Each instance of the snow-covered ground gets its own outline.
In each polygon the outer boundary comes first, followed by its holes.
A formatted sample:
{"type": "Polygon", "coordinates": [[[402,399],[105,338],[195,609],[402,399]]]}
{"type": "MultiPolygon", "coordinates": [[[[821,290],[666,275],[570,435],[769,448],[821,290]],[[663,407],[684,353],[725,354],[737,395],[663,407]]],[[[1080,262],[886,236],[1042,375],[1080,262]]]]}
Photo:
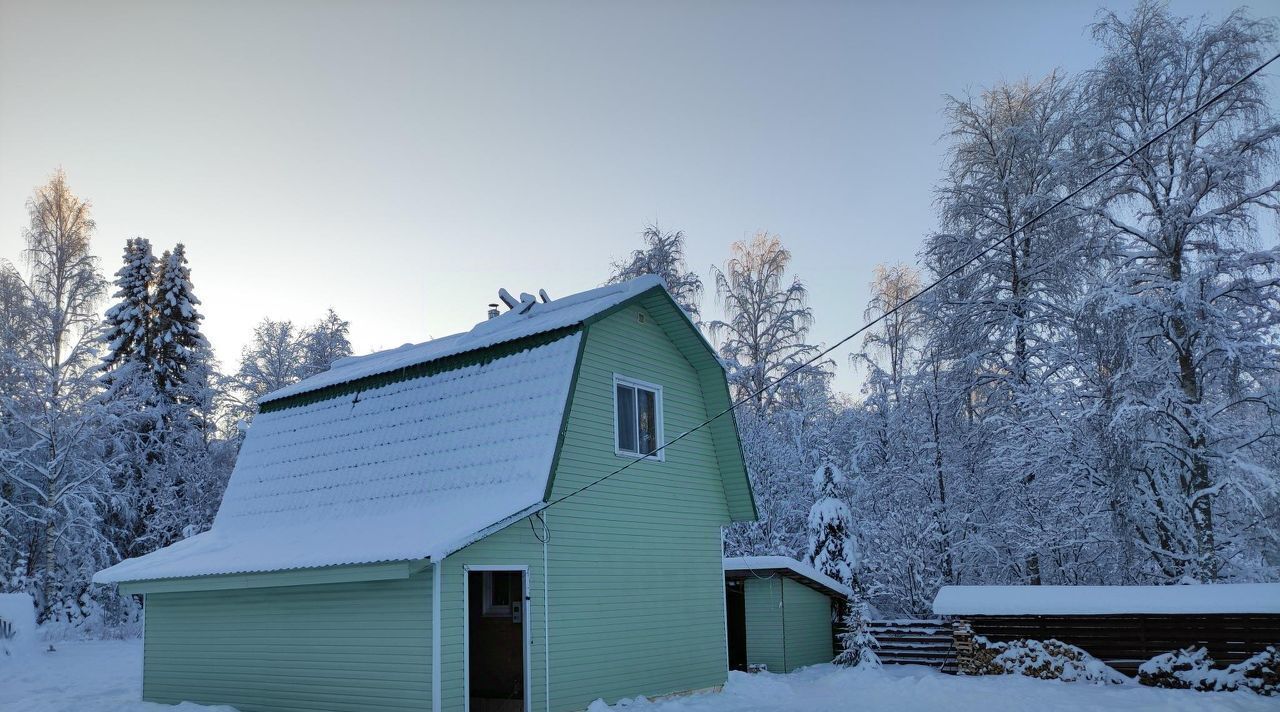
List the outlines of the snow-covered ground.
{"type": "Polygon", "coordinates": [[[47,645],[22,657],[0,657],[0,712],[166,712],[178,710],[186,712],[235,712],[232,708],[185,704],[174,706],[140,702],[142,646],[140,640],[121,641],[65,642],[54,644],[55,652],[45,652],[47,645]]]}
{"type": "Polygon", "coordinates": [[[787,675],[732,673],[723,693],[693,695],[659,702],[621,703],[609,707],[597,702],[588,712],[787,712],[798,710],[809,712],[910,712],[938,710],[948,712],[1070,712],[1123,710],[1127,712],[1216,712],[1278,709],[1280,700],[1248,692],[1226,693],[1199,693],[1181,690],[1161,690],[1133,684],[1107,687],[1076,683],[1066,683],[1011,676],[987,677],[956,677],[918,666],[887,666],[880,670],[849,670],[822,664],[787,675]]]}
{"type": "MultiPolygon", "coordinates": [[[[1248,693],[1201,693],[1153,689],[1132,685],[1103,687],[1012,677],[960,678],[913,666],[887,667],[880,671],[850,671],[827,666],[817,666],[788,675],[733,673],[723,693],[696,695],[659,702],[593,706],[592,712],[790,712],[798,709],[813,712],[907,712],[930,710],[962,712],[1123,710],[1161,712],[1277,710],[1280,700],[1248,693]]],[[[0,658],[0,711],[10,712],[233,712],[230,708],[192,705],[166,706],[140,702],[141,641],[59,642],[54,653],[37,652],[23,659],[0,658]]]]}

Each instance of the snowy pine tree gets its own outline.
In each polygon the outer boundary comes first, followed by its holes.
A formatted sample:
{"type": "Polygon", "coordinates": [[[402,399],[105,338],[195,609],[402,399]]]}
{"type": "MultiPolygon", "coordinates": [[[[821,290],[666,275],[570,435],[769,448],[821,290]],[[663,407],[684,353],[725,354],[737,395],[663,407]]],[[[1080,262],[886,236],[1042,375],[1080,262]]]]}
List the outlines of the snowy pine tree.
{"type": "Polygon", "coordinates": [[[194,294],[184,246],[180,243],[171,251],[166,251],[160,262],[153,296],[154,332],[150,357],[157,391],[172,402],[194,407],[200,404],[208,387],[209,345],[199,327],[203,317],[195,308],[200,302],[194,294]]]}
{"type": "Polygon", "coordinates": [[[809,543],[806,561],[819,571],[844,584],[851,586],[860,563],[852,516],[849,507],[842,499],[841,490],[847,480],[835,465],[827,461],[813,474],[812,481],[816,496],[808,516],[809,543]]]}
{"type": "Polygon", "coordinates": [[[120,301],[106,310],[104,339],[108,346],[102,360],[106,369],[119,368],[135,361],[147,361],[152,347],[154,321],[151,291],[156,272],[157,263],[149,240],[139,237],[127,241],[123,257],[124,265],[115,273],[117,290],[112,296],[120,301]]]}

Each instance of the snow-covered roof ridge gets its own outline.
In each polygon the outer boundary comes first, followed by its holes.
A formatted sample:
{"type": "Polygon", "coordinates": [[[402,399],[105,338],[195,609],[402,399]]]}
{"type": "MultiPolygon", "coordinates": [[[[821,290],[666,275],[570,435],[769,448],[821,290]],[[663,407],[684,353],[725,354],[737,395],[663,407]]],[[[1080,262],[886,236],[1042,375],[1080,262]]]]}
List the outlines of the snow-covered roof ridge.
{"type": "Polygon", "coordinates": [[[629,299],[654,288],[665,288],[661,279],[647,274],[622,283],[604,286],[544,302],[535,302],[527,308],[513,309],[476,324],[469,331],[365,355],[344,358],[334,362],[329,370],[263,396],[258,403],[266,403],[402,369],[576,325],[629,299]]]}
{"type": "Polygon", "coordinates": [[[815,582],[847,598],[852,595],[851,589],[808,564],[787,556],[745,556],[741,557],[724,557],[724,571],[736,571],[759,572],[786,570],[815,582]]]}
{"type": "Polygon", "coordinates": [[[1139,586],[943,586],[933,601],[933,612],[938,615],[1107,615],[1132,614],[1280,614],[1280,582],[1227,584],[1139,586]]]}

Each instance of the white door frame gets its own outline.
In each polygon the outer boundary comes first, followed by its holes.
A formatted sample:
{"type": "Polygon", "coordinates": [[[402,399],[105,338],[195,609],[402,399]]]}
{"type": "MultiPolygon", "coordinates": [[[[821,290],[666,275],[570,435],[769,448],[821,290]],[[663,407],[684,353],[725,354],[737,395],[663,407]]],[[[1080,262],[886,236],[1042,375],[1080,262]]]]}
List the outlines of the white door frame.
{"type": "Polygon", "coordinates": [[[531,679],[530,642],[529,569],[528,565],[469,565],[463,565],[462,590],[463,609],[464,679],[463,699],[465,712],[470,712],[470,659],[469,636],[470,603],[469,596],[469,581],[471,572],[522,572],[522,653],[524,682],[523,687],[524,708],[526,712],[531,712],[532,695],[530,685],[531,679]]]}

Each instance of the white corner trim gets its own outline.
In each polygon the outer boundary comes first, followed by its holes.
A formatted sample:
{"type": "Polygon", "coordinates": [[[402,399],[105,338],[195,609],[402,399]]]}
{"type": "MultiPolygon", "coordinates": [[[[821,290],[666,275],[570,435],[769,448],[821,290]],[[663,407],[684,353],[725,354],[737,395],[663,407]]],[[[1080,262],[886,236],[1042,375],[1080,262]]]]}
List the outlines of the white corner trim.
{"type": "Polygon", "coordinates": [[[442,712],[441,665],[441,581],[443,574],[442,560],[434,559],[432,573],[432,669],[431,673],[432,691],[432,712],[442,712]]]}
{"type": "Polygon", "coordinates": [[[544,682],[545,704],[544,712],[550,712],[551,708],[549,638],[549,617],[550,613],[549,582],[548,548],[549,538],[549,526],[545,526],[545,515],[544,519],[544,536],[542,541],[543,555],[543,596],[542,607],[544,623],[544,682]]]}

